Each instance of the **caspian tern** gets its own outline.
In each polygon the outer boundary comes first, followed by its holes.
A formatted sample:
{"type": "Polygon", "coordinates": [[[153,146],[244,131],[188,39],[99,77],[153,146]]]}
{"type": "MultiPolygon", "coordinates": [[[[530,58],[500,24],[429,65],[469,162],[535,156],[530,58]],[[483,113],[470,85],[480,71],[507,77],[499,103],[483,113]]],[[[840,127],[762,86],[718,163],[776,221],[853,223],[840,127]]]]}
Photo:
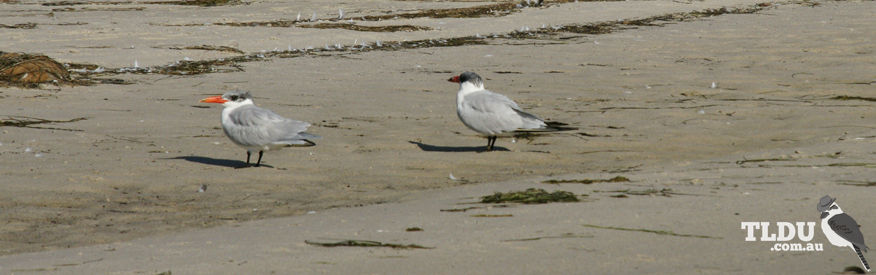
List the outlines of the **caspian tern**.
{"type": "Polygon", "coordinates": [[[492,151],[493,147],[498,136],[508,136],[525,132],[545,132],[573,130],[578,128],[563,127],[567,124],[556,122],[546,122],[534,115],[523,111],[514,101],[503,95],[486,90],[482,78],[474,72],[465,72],[457,76],[454,76],[447,81],[459,83],[459,90],[457,96],[457,113],[461,121],[469,128],[484,136],[489,140],[485,151],[492,151]]]}
{"type": "Polygon", "coordinates": [[[296,146],[315,146],[314,142],[308,140],[320,137],[304,132],[310,125],[309,123],[285,118],[269,110],[255,106],[250,92],[232,91],[219,96],[207,97],[200,102],[223,104],[224,108],[221,115],[221,123],[225,133],[231,141],[247,150],[247,167],[249,163],[252,152],[258,151],[259,155],[255,167],[259,166],[264,151],[275,150],[285,147],[296,146]]]}

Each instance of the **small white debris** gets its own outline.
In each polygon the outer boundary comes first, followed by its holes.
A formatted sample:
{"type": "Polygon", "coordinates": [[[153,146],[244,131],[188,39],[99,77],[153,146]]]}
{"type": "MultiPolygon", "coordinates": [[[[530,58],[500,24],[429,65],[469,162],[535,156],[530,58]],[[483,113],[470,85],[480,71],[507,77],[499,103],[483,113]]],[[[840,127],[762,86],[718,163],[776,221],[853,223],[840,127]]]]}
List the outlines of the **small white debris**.
{"type": "Polygon", "coordinates": [[[597,45],[601,44],[599,42],[594,40],[593,43],[597,45]]]}
{"type": "Polygon", "coordinates": [[[382,47],[382,44],[380,40],[377,40],[375,43],[376,47],[382,47]]]}
{"type": "Polygon", "coordinates": [[[650,89],[653,88],[649,85],[645,85],[646,90],[647,89],[650,89]]]}
{"type": "Polygon", "coordinates": [[[296,17],[296,20],[294,21],[300,21],[301,15],[301,14],[299,11],[296,17]]]}
{"type": "Polygon", "coordinates": [[[705,111],[702,109],[701,109],[696,113],[701,114],[705,114],[705,111]]]}
{"type": "Polygon", "coordinates": [[[316,12],[313,12],[312,16],[310,20],[312,22],[318,21],[317,20],[317,16],[316,12]]]}
{"type": "Polygon", "coordinates": [[[183,60],[186,61],[192,61],[192,59],[188,57],[184,57],[183,60]]]}
{"type": "Polygon", "coordinates": [[[287,51],[291,51],[290,52],[294,49],[290,46],[292,45],[290,43],[287,47],[287,51]]]}
{"type": "Polygon", "coordinates": [[[715,89],[719,86],[717,84],[716,82],[712,82],[710,86],[710,88],[715,89]]]}
{"type": "Polygon", "coordinates": [[[130,49],[134,49],[135,47],[136,46],[132,45],[131,44],[130,49]]]}
{"type": "Polygon", "coordinates": [[[517,143],[516,138],[512,138],[511,143],[516,143],[516,141],[517,143]]]}
{"type": "Polygon", "coordinates": [[[478,38],[482,38],[482,36],[478,33],[476,33],[475,37],[478,38]]]}
{"type": "Polygon", "coordinates": [[[484,57],[489,58],[494,56],[491,54],[486,54],[484,57]]]}
{"type": "Polygon", "coordinates": [[[627,95],[632,94],[632,91],[625,91],[622,93],[627,94],[629,94],[627,95]]]}
{"type": "Polygon", "coordinates": [[[338,20],[342,20],[344,16],[344,13],[342,9],[339,9],[338,11],[339,13],[338,20]]]}
{"type": "Polygon", "coordinates": [[[376,230],[377,233],[381,233],[386,232],[384,230],[380,229],[376,230]]]}
{"type": "Polygon", "coordinates": [[[455,177],[451,172],[449,175],[449,179],[454,181],[458,181],[459,179],[455,177]]]}
{"type": "Polygon", "coordinates": [[[30,147],[26,147],[24,152],[28,153],[26,152],[31,152],[34,150],[30,147]]]}
{"type": "Polygon", "coordinates": [[[222,143],[218,142],[215,142],[214,140],[213,144],[215,145],[219,145],[222,143]]]}
{"type": "Polygon", "coordinates": [[[254,208],[253,207],[252,212],[254,212],[258,211],[258,208],[254,208]]]}
{"type": "Polygon", "coordinates": [[[138,60],[135,59],[134,64],[133,62],[133,67],[135,68],[139,68],[139,65],[138,60]]]}
{"type": "Polygon", "coordinates": [[[202,193],[206,191],[207,190],[207,186],[206,184],[202,184],[199,188],[197,192],[200,193],[202,193]]]}
{"type": "Polygon", "coordinates": [[[310,215],[318,213],[315,211],[311,210],[312,211],[308,211],[306,214],[310,215]]]}
{"type": "Polygon", "coordinates": [[[35,157],[39,158],[43,156],[41,153],[37,153],[33,155],[35,156],[33,157],[35,157]]]}

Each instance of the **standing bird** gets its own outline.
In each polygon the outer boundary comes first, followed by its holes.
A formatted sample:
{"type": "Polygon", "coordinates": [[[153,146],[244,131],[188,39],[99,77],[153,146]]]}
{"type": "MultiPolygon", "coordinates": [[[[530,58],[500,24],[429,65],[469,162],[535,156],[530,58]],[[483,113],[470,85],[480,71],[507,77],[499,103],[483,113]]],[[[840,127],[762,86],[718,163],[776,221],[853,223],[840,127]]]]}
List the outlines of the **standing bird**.
{"type": "Polygon", "coordinates": [[[841,247],[850,247],[855,253],[868,273],[871,269],[862,252],[867,252],[868,248],[865,244],[863,236],[856,221],[842,210],[835,201],[835,197],[825,196],[820,199],[817,210],[821,212],[821,228],[831,244],[841,247]]]}
{"type": "Polygon", "coordinates": [[[567,124],[556,122],[546,122],[534,115],[523,111],[514,101],[503,95],[486,90],[482,78],[474,72],[466,72],[448,79],[449,82],[459,83],[459,90],[457,94],[457,113],[461,121],[469,128],[486,137],[488,141],[486,151],[492,151],[493,147],[498,136],[507,136],[527,132],[547,132],[573,130],[578,128],[563,127],[567,124]]]}
{"type": "Polygon", "coordinates": [[[304,132],[310,125],[309,123],[285,118],[269,110],[255,106],[250,92],[232,91],[219,96],[207,97],[200,102],[223,104],[224,108],[221,115],[221,123],[225,133],[231,141],[247,150],[247,167],[249,163],[252,152],[258,151],[259,155],[255,167],[259,166],[264,151],[275,150],[283,147],[300,146],[315,146],[314,142],[308,140],[320,137],[304,132]]]}

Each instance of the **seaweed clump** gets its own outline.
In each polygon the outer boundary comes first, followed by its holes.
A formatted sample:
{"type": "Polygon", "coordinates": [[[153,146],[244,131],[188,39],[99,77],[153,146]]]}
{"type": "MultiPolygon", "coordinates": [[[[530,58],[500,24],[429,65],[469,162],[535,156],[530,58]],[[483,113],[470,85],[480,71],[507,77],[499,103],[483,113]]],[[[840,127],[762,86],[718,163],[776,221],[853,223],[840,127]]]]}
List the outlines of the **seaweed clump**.
{"type": "Polygon", "coordinates": [[[431,30],[431,28],[422,26],[406,25],[399,25],[377,26],[368,26],[352,24],[336,23],[318,23],[320,24],[305,25],[299,26],[305,28],[332,29],[344,29],[356,31],[373,32],[397,32],[401,31],[408,32],[426,30],[431,30]]]}
{"type": "Polygon", "coordinates": [[[305,240],[305,243],[310,245],[326,247],[385,247],[397,249],[431,249],[434,247],[428,247],[415,244],[405,244],[385,243],[376,241],[364,240],[346,240],[335,242],[321,242],[305,240]]]}
{"type": "Polygon", "coordinates": [[[540,204],[554,202],[578,202],[579,200],[575,194],[567,191],[557,191],[550,193],[542,189],[530,188],[524,191],[510,192],[507,193],[497,192],[495,194],[482,197],[481,203],[501,203],[512,202],[528,204],[540,204]]]}
{"type": "Polygon", "coordinates": [[[8,53],[0,52],[0,84],[15,86],[21,86],[33,88],[38,86],[41,83],[50,83],[67,82],[71,79],[69,73],[63,65],[52,59],[44,55],[39,55],[19,53],[8,53]]]}
{"type": "Polygon", "coordinates": [[[608,179],[583,179],[561,180],[552,179],[550,180],[542,181],[542,183],[549,184],[573,183],[585,184],[600,183],[628,182],[631,180],[622,176],[618,176],[608,179]]]}
{"type": "MultiPolygon", "coordinates": [[[[184,1],[171,1],[166,3],[172,4],[181,5],[199,6],[207,7],[242,4],[241,1],[237,0],[188,0],[184,1]]],[[[164,4],[164,2],[154,1],[153,3],[160,4],[164,4]]]]}

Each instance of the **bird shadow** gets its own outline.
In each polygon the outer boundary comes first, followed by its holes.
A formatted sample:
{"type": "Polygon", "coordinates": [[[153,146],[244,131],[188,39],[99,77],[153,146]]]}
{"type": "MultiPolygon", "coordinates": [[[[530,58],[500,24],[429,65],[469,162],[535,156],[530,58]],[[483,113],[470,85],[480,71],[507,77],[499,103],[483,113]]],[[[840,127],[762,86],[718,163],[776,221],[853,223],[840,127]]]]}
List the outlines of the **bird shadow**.
{"type": "MultiPolygon", "coordinates": [[[[198,156],[179,156],[181,157],[167,158],[164,159],[172,159],[176,160],[180,159],[188,161],[193,162],[210,165],[226,167],[235,168],[244,168],[253,167],[251,164],[247,166],[247,163],[243,161],[226,159],[218,159],[206,157],[198,156]]],[[[274,168],[274,167],[269,165],[263,164],[259,165],[263,167],[274,168]]]]}
{"type": "MultiPolygon", "coordinates": [[[[413,141],[409,141],[409,143],[417,145],[422,151],[435,152],[486,152],[486,146],[465,146],[461,147],[453,146],[441,146],[425,144],[420,142],[413,141]]],[[[494,146],[493,149],[495,151],[510,151],[509,149],[502,147],[494,146]]]]}

